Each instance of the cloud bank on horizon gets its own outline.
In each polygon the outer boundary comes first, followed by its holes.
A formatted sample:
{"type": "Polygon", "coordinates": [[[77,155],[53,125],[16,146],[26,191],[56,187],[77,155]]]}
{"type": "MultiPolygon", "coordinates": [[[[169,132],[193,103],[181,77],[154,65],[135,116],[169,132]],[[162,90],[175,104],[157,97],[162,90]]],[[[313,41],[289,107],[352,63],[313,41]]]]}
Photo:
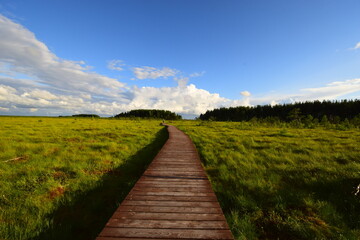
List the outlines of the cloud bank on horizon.
{"type": "MultiPolygon", "coordinates": [[[[48,115],[52,116],[85,113],[92,113],[104,116],[109,116],[133,109],[161,109],[173,111],[184,116],[193,117],[212,109],[221,107],[240,106],[248,106],[262,104],[272,104],[297,101],[333,99],[360,91],[360,79],[354,79],[330,83],[322,87],[301,89],[296,93],[284,95],[269,94],[264,96],[256,96],[247,91],[241,91],[238,99],[229,99],[203,89],[198,88],[189,82],[191,78],[204,76],[205,72],[196,72],[186,76],[179,70],[167,67],[158,68],[147,66],[128,67],[123,60],[108,60],[108,69],[119,71],[132,70],[134,83],[138,80],[172,79],[178,83],[176,87],[139,87],[135,85],[130,86],[118,80],[97,73],[83,61],[73,61],[60,58],[50,51],[46,44],[38,40],[34,33],[19,24],[4,16],[0,15],[0,114],[23,115],[48,115]]],[[[359,42],[355,48],[360,48],[359,42]]]]}

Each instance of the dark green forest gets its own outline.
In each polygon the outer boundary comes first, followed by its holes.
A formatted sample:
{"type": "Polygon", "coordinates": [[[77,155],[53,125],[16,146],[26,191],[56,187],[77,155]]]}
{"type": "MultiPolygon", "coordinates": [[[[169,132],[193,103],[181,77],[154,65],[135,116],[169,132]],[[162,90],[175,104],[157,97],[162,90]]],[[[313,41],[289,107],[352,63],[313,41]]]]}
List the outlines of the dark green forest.
{"type": "Polygon", "coordinates": [[[296,103],[292,104],[274,105],[275,106],[267,105],[251,107],[239,107],[221,108],[212,110],[200,115],[200,120],[229,121],[248,121],[256,119],[264,120],[281,121],[289,122],[294,121],[328,121],[335,124],[345,121],[360,119],[360,100],[342,100],[340,101],[319,101],[296,103]]]}
{"type": "Polygon", "coordinates": [[[134,117],[145,118],[159,119],[170,120],[179,120],[183,118],[179,115],[173,112],[165,110],[147,109],[138,109],[136,110],[132,110],[128,112],[121,113],[117,115],[113,116],[116,118],[130,118],[134,117]]]}

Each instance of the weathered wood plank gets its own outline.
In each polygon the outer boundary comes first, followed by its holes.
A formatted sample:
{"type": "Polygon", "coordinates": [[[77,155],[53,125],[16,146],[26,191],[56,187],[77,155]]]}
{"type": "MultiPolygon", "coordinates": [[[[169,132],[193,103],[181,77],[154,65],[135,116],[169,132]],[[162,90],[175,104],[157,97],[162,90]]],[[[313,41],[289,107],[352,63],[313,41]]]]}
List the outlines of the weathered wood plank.
{"type": "Polygon", "coordinates": [[[201,189],[211,190],[211,187],[206,185],[201,185],[199,186],[194,184],[192,185],[184,184],[179,184],[173,185],[175,184],[169,184],[149,183],[139,183],[138,182],[137,187],[146,188],[174,188],[178,189],[179,188],[183,188],[187,186],[189,188],[198,189],[202,190],[201,189]]]}
{"type": "Polygon", "coordinates": [[[149,187],[143,188],[139,186],[136,185],[133,189],[134,191],[151,192],[185,192],[190,193],[188,192],[193,192],[198,193],[196,192],[207,193],[211,193],[213,189],[209,188],[205,187],[206,188],[192,187],[176,187],[178,186],[170,187],[164,187],[160,186],[156,187],[149,187]]]}
{"type": "Polygon", "coordinates": [[[154,240],[171,240],[173,239],[165,238],[136,238],[120,237],[97,237],[96,240],[135,240],[133,239],[138,240],[151,240],[149,239],[154,240]]]}
{"type": "Polygon", "coordinates": [[[127,200],[123,201],[122,205],[125,206],[152,206],[171,207],[200,207],[204,208],[208,207],[211,208],[215,208],[220,207],[218,203],[219,202],[198,202],[194,201],[192,202],[188,201],[184,202],[180,201],[160,201],[138,200],[136,201],[132,199],[133,200],[127,200]]]}
{"type": "Polygon", "coordinates": [[[182,161],[178,160],[168,161],[160,161],[160,160],[154,163],[159,164],[160,162],[164,164],[171,164],[176,165],[174,164],[185,167],[192,166],[201,166],[201,164],[191,164],[191,162],[189,161],[184,161],[186,160],[182,161]]]}
{"type": "Polygon", "coordinates": [[[210,196],[201,197],[195,196],[165,196],[161,195],[159,196],[139,195],[131,195],[129,194],[126,199],[126,200],[145,201],[178,201],[185,202],[183,201],[198,202],[217,202],[217,198],[214,196],[210,197],[210,196]]]}
{"type": "Polygon", "coordinates": [[[159,196],[200,196],[198,197],[204,196],[208,196],[215,197],[215,194],[211,192],[173,192],[163,192],[151,191],[153,192],[145,191],[136,191],[132,190],[130,193],[134,195],[138,195],[159,196]]]}
{"type": "Polygon", "coordinates": [[[182,182],[178,183],[164,183],[156,181],[152,182],[139,182],[138,181],[137,186],[142,187],[152,187],[156,188],[160,187],[177,188],[181,187],[200,188],[204,188],[211,189],[211,186],[208,185],[210,184],[202,183],[197,184],[193,183],[186,183],[182,182]]]}
{"type": "Polygon", "coordinates": [[[143,180],[154,181],[171,182],[194,182],[192,183],[199,182],[203,182],[207,181],[208,183],[208,179],[206,178],[171,178],[162,177],[152,176],[143,175],[143,176],[140,180],[140,181],[143,180]]]}
{"type": "Polygon", "coordinates": [[[193,168],[185,167],[182,168],[178,167],[173,167],[159,166],[155,166],[157,167],[152,167],[151,170],[146,171],[155,171],[170,172],[181,172],[185,173],[192,172],[198,172],[203,173],[203,169],[199,166],[200,167],[191,167],[193,168]]]}
{"type": "Polygon", "coordinates": [[[223,221],[219,221],[187,220],[152,220],[146,221],[137,219],[131,220],[133,219],[121,219],[111,218],[105,227],[131,228],[140,228],[163,229],[171,228],[176,229],[221,229],[225,230],[229,229],[227,224],[223,221]]]}
{"type": "Polygon", "coordinates": [[[178,229],[145,229],[123,228],[111,228],[105,227],[100,234],[101,237],[125,237],[142,238],[152,236],[159,238],[182,239],[233,239],[230,230],[222,230],[212,229],[211,231],[207,230],[178,229]]]}
{"type": "Polygon", "coordinates": [[[152,179],[146,178],[148,179],[142,179],[137,182],[137,184],[148,184],[167,185],[186,185],[205,186],[211,186],[208,181],[204,180],[190,180],[192,179],[187,180],[169,181],[168,181],[165,179],[152,179]]]}
{"type": "Polygon", "coordinates": [[[161,161],[159,160],[154,162],[150,165],[154,166],[154,165],[170,167],[176,167],[183,168],[188,166],[191,167],[202,167],[202,165],[200,163],[196,164],[190,161],[186,163],[187,162],[179,163],[173,161],[171,162],[161,161]]]}
{"type": "Polygon", "coordinates": [[[215,208],[195,207],[171,207],[151,206],[130,206],[122,205],[115,211],[120,212],[143,212],[164,213],[222,213],[221,209],[219,208],[215,208]]]}
{"type": "Polygon", "coordinates": [[[144,173],[145,174],[148,176],[166,177],[172,178],[170,177],[176,178],[180,178],[178,179],[185,178],[204,178],[207,176],[204,174],[188,172],[190,173],[176,173],[164,172],[156,171],[153,171],[144,173]]]}
{"type": "Polygon", "coordinates": [[[112,217],[111,219],[133,219],[154,220],[187,220],[208,221],[225,221],[225,218],[222,213],[213,214],[207,213],[165,213],[157,214],[159,213],[139,212],[115,212],[112,217]]]}
{"type": "Polygon", "coordinates": [[[167,174],[174,175],[172,174],[187,175],[197,175],[206,176],[203,171],[204,170],[198,169],[191,169],[187,170],[183,169],[183,170],[159,169],[153,168],[151,169],[146,171],[145,173],[147,174],[152,173],[159,174],[167,174]]]}

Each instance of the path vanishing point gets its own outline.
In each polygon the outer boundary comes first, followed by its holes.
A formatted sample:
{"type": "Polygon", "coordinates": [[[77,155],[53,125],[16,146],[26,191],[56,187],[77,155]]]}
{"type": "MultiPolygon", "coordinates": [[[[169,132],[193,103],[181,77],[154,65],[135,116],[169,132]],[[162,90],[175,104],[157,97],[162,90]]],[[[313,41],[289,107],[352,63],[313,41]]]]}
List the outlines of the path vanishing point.
{"type": "Polygon", "coordinates": [[[230,231],[225,218],[207,177],[203,169],[196,149],[189,137],[173,126],[168,126],[169,138],[142,176],[110,219],[96,240],[125,240],[160,239],[164,240],[171,239],[234,239],[230,231]]]}

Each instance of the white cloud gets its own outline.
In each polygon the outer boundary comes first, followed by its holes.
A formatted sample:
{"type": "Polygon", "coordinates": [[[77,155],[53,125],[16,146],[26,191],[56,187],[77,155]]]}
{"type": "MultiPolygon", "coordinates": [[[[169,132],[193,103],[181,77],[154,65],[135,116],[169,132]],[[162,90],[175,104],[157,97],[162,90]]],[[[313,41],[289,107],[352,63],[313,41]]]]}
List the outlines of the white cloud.
{"type": "Polygon", "coordinates": [[[360,49],[360,42],[358,42],[355,46],[355,47],[351,49],[355,50],[360,49]]]}
{"type": "Polygon", "coordinates": [[[309,101],[320,100],[334,100],[345,97],[350,94],[360,92],[360,79],[352,79],[350,80],[333,82],[326,85],[322,87],[312,88],[307,88],[301,89],[297,92],[284,94],[270,94],[259,97],[259,96],[251,98],[251,104],[254,105],[264,104],[285,103],[289,103],[309,101]]]}
{"type": "Polygon", "coordinates": [[[186,86],[189,80],[189,78],[185,77],[181,77],[179,78],[175,77],[174,80],[179,84],[177,85],[181,88],[187,87],[186,86]]]}
{"type": "Polygon", "coordinates": [[[205,71],[201,71],[203,72],[195,72],[189,75],[191,77],[200,77],[204,75],[205,73],[205,71]]]}
{"type": "Polygon", "coordinates": [[[37,85],[45,85],[66,91],[75,92],[86,92],[99,95],[109,95],[109,93],[116,95],[125,85],[115,79],[104,76],[93,72],[89,72],[90,67],[85,65],[84,61],[73,61],[61,59],[51,52],[44,43],[37,40],[34,34],[22,26],[1,15],[0,16],[0,68],[0,72],[5,72],[9,77],[20,74],[31,77],[37,85]]]}
{"type": "Polygon", "coordinates": [[[335,99],[341,96],[360,91],[360,79],[352,79],[350,80],[333,82],[326,85],[327,86],[316,88],[309,88],[303,89],[300,91],[304,94],[300,98],[305,98],[310,100],[321,99],[319,100],[328,99],[335,99]]]}
{"type": "Polygon", "coordinates": [[[178,70],[169,68],[167,67],[163,67],[162,69],[158,69],[153,67],[144,66],[142,67],[135,67],[132,69],[134,74],[137,79],[141,79],[141,80],[145,79],[149,79],[166,78],[174,76],[179,72],[178,70]]]}
{"type": "Polygon", "coordinates": [[[56,96],[45,90],[34,89],[36,90],[32,90],[28,93],[27,94],[32,97],[35,98],[47,100],[50,100],[57,99],[57,96],[56,96]]]}
{"type": "Polygon", "coordinates": [[[247,91],[243,91],[239,93],[242,94],[240,95],[247,97],[251,96],[251,93],[247,91]]]}
{"type": "Polygon", "coordinates": [[[196,88],[196,86],[192,84],[185,86],[159,88],[149,87],[135,88],[133,89],[134,97],[129,104],[129,109],[144,108],[148,108],[165,109],[177,112],[177,113],[191,115],[198,115],[212,109],[220,107],[224,107],[242,105],[246,105],[246,102],[238,100],[236,101],[221,97],[219,94],[209,92],[205,90],[196,88]]]}
{"type": "Polygon", "coordinates": [[[123,68],[125,65],[122,60],[111,60],[110,62],[109,60],[107,67],[112,70],[121,71],[125,69],[123,68]]]}
{"type": "Polygon", "coordinates": [[[274,105],[280,104],[274,100],[273,99],[270,103],[271,106],[276,106],[274,105]]]}
{"type": "Polygon", "coordinates": [[[54,98],[48,100],[41,98],[39,94],[35,94],[43,91],[36,89],[28,91],[26,89],[18,90],[8,86],[0,85],[0,104],[3,108],[7,108],[14,112],[18,111],[19,114],[26,114],[26,111],[31,112],[35,112],[40,115],[50,111],[53,114],[64,115],[64,113],[74,114],[75,113],[94,113],[102,115],[113,115],[125,111],[142,108],[151,109],[164,109],[194,117],[207,110],[215,108],[242,105],[247,104],[246,101],[234,101],[221,97],[217,94],[211,93],[205,90],[197,88],[192,84],[186,86],[168,87],[159,88],[151,87],[143,87],[139,88],[135,86],[128,93],[132,96],[126,101],[101,101],[95,102],[90,99],[72,96],[58,95],[54,98]]]}

